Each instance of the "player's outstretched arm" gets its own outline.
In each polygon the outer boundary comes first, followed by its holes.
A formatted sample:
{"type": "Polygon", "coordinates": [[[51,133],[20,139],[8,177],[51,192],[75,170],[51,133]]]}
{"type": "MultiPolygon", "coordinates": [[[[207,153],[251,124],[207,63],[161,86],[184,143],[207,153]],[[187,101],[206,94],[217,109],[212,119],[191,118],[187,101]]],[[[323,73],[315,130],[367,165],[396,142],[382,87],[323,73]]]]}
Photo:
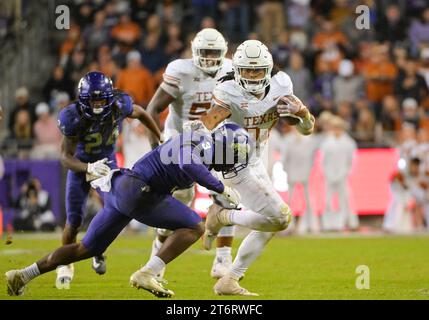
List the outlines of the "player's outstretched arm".
{"type": "Polygon", "coordinates": [[[61,162],[64,167],[71,170],[75,172],[87,172],[88,164],[81,161],[74,156],[76,151],[77,139],[73,137],[64,136],[61,145],[61,162]]]}
{"type": "Polygon", "coordinates": [[[157,144],[160,140],[161,134],[159,128],[159,127],[154,120],[147,111],[142,108],[141,106],[134,104],[133,107],[133,111],[129,118],[136,119],[137,119],[150,130],[152,134],[151,142],[152,144],[152,139],[157,144]]]}
{"type": "Polygon", "coordinates": [[[308,135],[313,132],[314,128],[315,119],[308,109],[299,98],[292,94],[284,96],[280,99],[277,105],[277,111],[280,117],[285,118],[287,122],[291,125],[296,125],[297,130],[304,135],[308,135]]]}
{"type": "MultiPolygon", "coordinates": [[[[147,111],[152,118],[156,124],[159,129],[160,123],[159,114],[163,112],[169,104],[173,102],[175,98],[169,94],[160,87],[159,87],[149,103],[147,107],[147,111]]],[[[155,135],[150,135],[149,137],[151,145],[156,147],[158,145],[159,139],[157,140],[155,135]]]]}
{"type": "Polygon", "coordinates": [[[227,109],[216,104],[214,104],[214,105],[209,111],[207,114],[201,117],[201,120],[204,125],[208,130],[212,130],[218,126],[221,122],[228,118],[231,114],[231,112],[227,109]]]}

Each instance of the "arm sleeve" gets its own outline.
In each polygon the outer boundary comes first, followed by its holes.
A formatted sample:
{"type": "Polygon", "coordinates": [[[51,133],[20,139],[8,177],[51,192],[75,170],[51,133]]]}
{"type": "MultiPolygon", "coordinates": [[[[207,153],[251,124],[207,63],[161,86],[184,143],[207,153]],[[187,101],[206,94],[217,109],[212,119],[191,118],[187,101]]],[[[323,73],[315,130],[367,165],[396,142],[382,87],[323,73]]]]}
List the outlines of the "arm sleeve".
{"type": "Polygon", "coordinates": [[[183,90],[182,75],[177,65],[179,61],[174,61],[169,64],[168,65],[163,75],[163,81],[160,86],[162,89],[174,98],[177,98],[182,90],[183,90]]]}
{"type": "Polygon", "coordinates": [[[223,183],[213,176],[208,169],[203,163],[201,159],[193,153],[193,148],[189,145],[187,146],[183,146],[180,151],[181,156],[179,157],[180,161],[179,165],[182,171],[184,171],[189,177],[202,186],[212,191],[219,193],[224,193],[224,187],[223,183]]]}

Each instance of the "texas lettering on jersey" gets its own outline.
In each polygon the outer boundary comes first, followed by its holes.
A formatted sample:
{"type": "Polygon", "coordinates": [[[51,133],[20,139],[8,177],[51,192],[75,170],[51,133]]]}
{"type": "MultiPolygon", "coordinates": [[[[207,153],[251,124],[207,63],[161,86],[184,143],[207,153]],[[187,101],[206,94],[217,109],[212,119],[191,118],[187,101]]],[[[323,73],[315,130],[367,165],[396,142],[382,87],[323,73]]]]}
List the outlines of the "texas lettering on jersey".
{"type": "Polygon", "coordinates": [[[285,95],[289,95],[293,93],[293,86],[289,76],[283,72],[279,72],[271,78],[270,89],[268,93],[261,101],[251,94],[242,89],[234,80],[226,81],[217,85],[213,93],[213,103],[227,109],[231,112],[231,116],[228,118],[227,122],[231,121],[241,126],[247,130],[255,140],[257,147],[263,150],[268,139],[270,130],[275,126],[279,118],[276,108],[279,98],[285,95]]]}

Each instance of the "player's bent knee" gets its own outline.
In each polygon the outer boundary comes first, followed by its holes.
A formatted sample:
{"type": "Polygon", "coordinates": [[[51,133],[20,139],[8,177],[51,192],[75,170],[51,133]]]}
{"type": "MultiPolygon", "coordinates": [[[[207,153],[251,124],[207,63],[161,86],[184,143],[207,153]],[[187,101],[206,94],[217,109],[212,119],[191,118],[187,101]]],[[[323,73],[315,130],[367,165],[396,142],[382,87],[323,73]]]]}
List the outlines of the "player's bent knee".
{"type": "Polygon", "coordinates": [[[81,226],[83,222],[83,218],[82,215],[78,214],[70,214],[67,218],[67,225],[69,226],[70,230],[70,232],[76,232],[77,235],[78,231],[78,230],[81,226]]]}
{"type": "Polygon", "coordinates": [[[172,230],[157,228],[156,229],[156,234],[161,237],[165,237],[165,238],[172,234],[173,232],[172,230]]]}
{"type": "Polygon", "coordinates": [[[285,204],[283,204],[280,209],[280,215],[272,219],[274,226],[274,230],[272,231],[281,231],[287,229],[291,221],[292,215],[290,208],[285,204]]]}

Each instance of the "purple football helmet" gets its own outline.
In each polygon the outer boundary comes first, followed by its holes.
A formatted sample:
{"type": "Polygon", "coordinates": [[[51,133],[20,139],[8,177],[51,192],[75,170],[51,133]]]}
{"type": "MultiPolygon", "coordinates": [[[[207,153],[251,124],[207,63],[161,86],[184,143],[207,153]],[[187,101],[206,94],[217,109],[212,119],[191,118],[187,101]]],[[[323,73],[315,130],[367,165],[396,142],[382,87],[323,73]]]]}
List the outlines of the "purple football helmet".
{"type": "Polygon", "coordinates": [[[105,119],[112,111],[112,106],[115,101],[113,84],[111,79],[100,72],[88,72],[80,81],[78,87],[78,98],[81,109],[85,117],[90,118],[105,119]]]}

